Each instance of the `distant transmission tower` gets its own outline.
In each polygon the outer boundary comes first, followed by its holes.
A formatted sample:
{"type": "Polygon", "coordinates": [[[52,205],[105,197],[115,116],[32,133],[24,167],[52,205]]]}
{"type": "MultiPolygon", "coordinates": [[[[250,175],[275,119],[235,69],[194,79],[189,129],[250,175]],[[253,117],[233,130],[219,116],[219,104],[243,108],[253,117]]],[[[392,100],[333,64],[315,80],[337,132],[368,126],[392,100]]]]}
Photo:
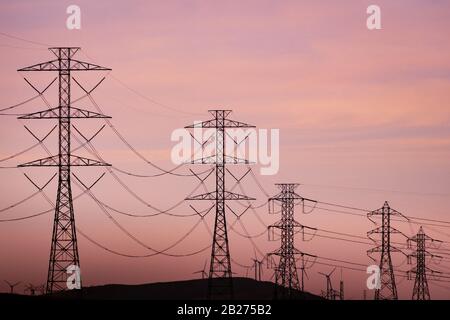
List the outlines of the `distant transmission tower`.
{"type": "MultiPolygon", "coordinates": [[[[281,192],[273,197],[269,198],[269,213],[275,213],[274,206],[275,201],[281,203],[281,220],[269,227],[269,240],[275,240],[275,230],[280,230],[281,234],[281,247],[273,252],[269,253],[269,256],[279,256],[279,262],[275,272],[275,284],[287,288],[287,297],[290,298],[293,290],[301,290],[298,277],[295,255],[306,255],[312,257],[316,256],[305,253],[295,248],[294,243],[295,228],[300,228],[302,232],[306,228],[314,230],[317,229],[304,226],[294,219],[294,206],[304,201],[314,201],[300,196],[294,191],[298,186],[298,184],[290,183],[276,184],[281,192]],[[295,203],[296,200],[300,202],[295,203]]],[[[278,291],[276,286],[276,295],[278,291]]],[[[284,298],[284,289],[282,293],[284,298]]]]}
{"type": "Polygon", "coordinates": [[[236,128],[254,128],[254,126],[244,123],[229,119],[230,110],[208,110],[213,117],[213,119],[201,122],[185,127],[186,128],[215,128],[215,155],[192,160],[192,164],[215,164],[216,184],[215,191],[186,198],[186,200],[214,200],[216,211],[215,218],[214,233],[212,243],[211,260],[209,273],[208,292],[208,299],[217,298],[233,298],[233,290],[231,264],[226,218],[226,212],[225,207],[232,211],[225,202],[229,200],[255,200],[244,195],[238,194],[225,190],[225,168],[226,164],[249,164],[250,162],[245,159],[240,159],[226,154],[225,139],[227,129],[236,128]]]}
{"type": "Polygon", "coordinates": [[[104,166],[109,164],[71,154],[71,121],[75,118],[81,119],[94,118],[110,118],[101,114],[77,108],[71,106],[71,71],[97,71],[112,70],[97,65],[73,59],[74,56],[80,48],[76,47],[57,47],[48,49],[55,55],[57,59],[23,68],[17,71],[58,71],[59,85],[59,102],[57,107],[19,117],[19,119],[58,119],[59,127],[59,150],[58,155],[52,156],[23,164],[18,167],[55,166],[59,168],[59,177],[50,255],[46,291],[50,293],[67,289],[66,283],[68,275],[66,268],[72,265],[80,267],[75,224],[75,219],[72,199],[71,176],[71,166],[104,166]]]}
{"type": "Polygon", "coordinates": [[[367,216],[373,223],[372,216],[381,215],[382,225],[368,232],[367,235],[371,240],[376,241],[370,237],[374,234],[381,234],[381,245],[378,246],[367,251],[367,254],[372,258],[370,255],[376,252],[381,252],[381,255],[379,263],[381,287],[375,291],[375,300],[397,300],[398,297],[391,256],[391,252],[402,252],[402,251],[391,245],[391,233],[397,233],[402,234],[402,233],[390,225],[390,217],[395,215],[403,217],[408,220],[404,215],[390,207],[386,200],[382,208],[368,213],[367,216]]]}
{"type": "Polygon", "coordinates": [[[416,243],[416,251],[408,256],[408,263],[410,263],[411,258],[416,258],[416,267],[408,271],[408,280],[411,274],[415,274],[415,279],[412,297],[412,300],[430,300],[430,296],[427,279],[427,271],[431,273],[435,273],[437,272],[431,269],[426,266],[426,257],[428,256],[432,258],[442,258],[441,256],[435,255],[431,253],[426,250],[426,241],[432,242],[437,241],[441,242],[439,240],[435,240],[424,233],[422,226],[421,226],[418,233],[413,237],[408,239],[408,248],[411,249],[411,243],[414,242],[416,243]]]}

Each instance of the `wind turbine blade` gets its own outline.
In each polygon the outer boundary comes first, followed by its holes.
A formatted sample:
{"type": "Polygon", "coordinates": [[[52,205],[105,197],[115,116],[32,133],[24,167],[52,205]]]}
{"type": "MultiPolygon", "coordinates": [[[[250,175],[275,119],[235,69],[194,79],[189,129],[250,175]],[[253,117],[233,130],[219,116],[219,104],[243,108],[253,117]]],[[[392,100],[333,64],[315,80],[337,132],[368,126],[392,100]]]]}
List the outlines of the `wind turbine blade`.
{"type": "Polygon", "coordinates": [[[335,272],[336,268],[336,266],[329,275],[330,276],[335,272]]]}

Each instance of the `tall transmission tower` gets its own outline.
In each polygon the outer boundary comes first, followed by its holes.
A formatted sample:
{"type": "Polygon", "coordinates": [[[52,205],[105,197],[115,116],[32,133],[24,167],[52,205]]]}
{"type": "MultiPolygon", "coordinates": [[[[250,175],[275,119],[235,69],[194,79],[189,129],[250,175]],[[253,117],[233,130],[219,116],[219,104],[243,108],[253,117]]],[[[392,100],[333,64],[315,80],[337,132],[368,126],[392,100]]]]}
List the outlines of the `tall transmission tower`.
{"type": "MultiPolygon", "coordinates": [[[[274,206],[275,202],[281,203],[281,220],[270,226],[269,227],[269,240],[275,240],[275,230],[280,230],[281,234],[281,247],[273,252],[269,253],[269,256],[279,256],[279,262],[275,272],[275,286],[279,285],[287,289],[287,297],[290,298],[294,290],[301,290],[298,276],[295,256],[298,255],[315,257],[315,256],[305,253],[295,248],[294,243],[295,228],[300,228],[302,232],[305,228],[313,230],[318,230],[301,224],[294,219],[294,209],[295,205],[301,203],[306,200],[315,202],[313,200],[307,199],[294,192],[299,184],[293,183],[282,183],[277,185],[281,192],[273,197],[269,198],[269,213],[275,213],[274,206]],[[298,203],[294,202],[298,199],[298,203]]],[[[276,286],[276,296],[278,291],[276,286]]],[[[285,296],[283,289],[282,295],[285,296]]]]}
{"type": "Polygon", "coordinates": [[[72,197],[71,178],[71,166],[104,166],[109,164],[71,154],[71,126],[72,119],[109,118],[108,116],[71,106],[71,71],[99,71],[112,70],[94,64],[74,59],[75,54],[79,51],[80,47],[55,47],[49,49],[56,57],[56,59],[26,67],[18,70],[19,72],[36,71],[53,71],[58,72],[59,88],[59,103],[56,107],[22,116],[18,119],[58,119],[59,137],[59,151],[56,155],[19,165],[19,167],[58,167],[59,176],[54,219],[46,292],[50,293],[67,289],[67,268],[72,265],[80,267],[75,224],[75,220],[72,197]]]}
{"type": "Polygon", "coordinates": [[[372,258],[370,254],[377,252],[381,253],[379,264],[380,274],[380,283],[381,287],[375,291],[375,300],[397,300],[398,298],[394,273],[391,256],[391,252],[398,252],[403,253],[402,251],[392,245],[391,244],[391,234],[402,234],[402,233],[390,225],[390,220],[391,216],[400,216],[408,220],[404,215],[390,207],[386,200],[383,207],[377,210],[368,213],[367,216],[373,223],[372,217],[377,216],[381,216],[382,222],[381,226],[372,230],[367,233],[368,238],[375,242],[377,242],[372,237],[373,234],[381,234],[381,244],[367,251],[368,256],[372,258]]]}
{"type": "Polygon", "coordinates": [[[254,126],[227,118],[232,110],[208,110],[214,118],[202,122],[198,122],[184,128],[198,128],[215,129],[215,153],[214,155],[192,160],[191,164],[215,164],[215,191],[186,198],[186,200],[204,200],[215,201],[215,207],[216,211],[215,216],[214,232],[212,242],[211,260],[210,265],[208,287],[208,299],[217,298],[233,298],[233,289],[231,263],[226,218],[226,208],[233,212],[227,204],[226,206],[226,201],[233,200],[254,200],[254,198],[231,192],[226,190],[225,183],[225,172],[227,164],[250,164],[248,160],[235,157],[226,154],[225,136],[227,135],[227,129],[248,128],[254,128],[254,126]]]}
{"type": "Polygon", "coordinates": [[[408,248],[411,249],[411,243],[414,242],[416,243],[416,250],[412,254],[408,255],[408,263],[411,263],[411,258],[416,258],[416,266],[408,271],[408,278],[410,280],[411,274],[415,274],[415,280],[413,289],[412,300],[430,300],[430,296],[428,284],[427,279],[427,271],[433,274],[437,272],[426,266],[426,257],[435,258],[442,258],[441,256],[435,255],[427,251],[427,241],[432,242],[439,241],[432,238],[425,234],[421,225],[418,233],[414,236],[408,239],[408,248]]]}

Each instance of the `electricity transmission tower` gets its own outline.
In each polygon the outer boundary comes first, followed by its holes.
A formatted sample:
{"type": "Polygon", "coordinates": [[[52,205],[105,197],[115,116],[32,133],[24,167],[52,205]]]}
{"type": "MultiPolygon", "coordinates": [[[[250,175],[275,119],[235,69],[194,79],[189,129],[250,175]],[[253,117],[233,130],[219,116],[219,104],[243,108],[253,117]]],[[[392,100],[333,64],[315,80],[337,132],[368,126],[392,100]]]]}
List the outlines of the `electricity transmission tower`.
{"type": "Polygon", "coordinates": [[[428,256],[433,259],[434,258],[442,258],[441,256],[435,255],[427,251],[427,241],[432,242],[439,241],[432,238],[425,234],[421,225],[418,233],[413,237],[408,239],[408,249],[411,249],[411,243],[414,242],[416,243],[416,250],[412,254],[408,255],[408,263],[411,264],[411,258],[416,258],[416,266],[408,271],[408,279],[411,279],[411,273],[415,274],[415,279],[412,297],[412,300],[430,300],[430,296],[427,279],[427,271],[431,273],[435,273],[437,272],[431,269],[426,266],[426,257],[428,256]]]}
{"type": "Polygon", "coordinates": [[[226,207],[234,213],[226,203],[226,201],[233,200],[253,200],[255,199],[243,195],[227,191],[225,187],[225,171],[226,164],[250,164],[248,160],[235,157],[226,154],[226,137],[228,129],[247,128],[254,128],[254,126],[227,118],[232,110],[208,110],[213,117],[212,119],[196,123],[184,128],[191,128],[215,129],[214,139],[215,143],[215,153],[214,155],[192,160],[191,164],[215,164],[215,191],[186,198],[186,200],[204,200],[215,201],[215,207],[216,211],[215,216],[214,232],[212,242],[211,260],[210,265],[208,287],[208,299],[215,298],[233,298],[233,293],[231,263],[226,218],[226,207]]]}
{"type": "Polygon", "coordinates": [[[72,195],[71,180],[71,166],[104,166],[109,164],[71,154],[71,133],[72,119],[110,118],[104,115],[71,106],[71,72],[76,71],[97,71],[112,70],[93,64],[74,59],[75,54],[79,51],[79,47],[57,47],[48,49],[56,56],[56,59],[19,69],[20,72],[35,71],[51,71],[58,72],[59,88],[59,99],[58,106],[43,111],[27,114],[18,119],[57,119],[59,131],[59,151],[57,155],[22,164],[18,167],[58,167],[59,173],[58,187],[55,210],[46,292],[50,293],[66,289],[67,273],[67,267],[73,265],[79,267],[79,260],[72,195]]]}
{"type": "MultiPolygon", "coordinates": [[[[301,224],[294,219],[294,206],[305,201],[314,201],[303,197],[294,192],[299,184],[291,183],[284,183],[282,184],[276,184],[281,192],[273,197],[269,198],[269,213],[275,213],[274,206],[275,202],[281,203],[281,220],[268,227],[269,235],[269,240],[275,240],[275,230],[280,230],[281,234],[281,247],[273,252],[269,253],[269,257],[274,255],[279,256],[279,262],[275,272],[276,296],[278,291],[277,286],[279,285],[287,289],[287,297],[289,298],[293,295],[293,290],[301,290],[298,277],[295,255],[304,255],[314,257],[314,256],[303,252],[295,248],[294,243],[295,228],[300,228],[302,232],[305,228],[313,230],[318,230],[301,224]],[[299,202],[295,203],[296,199],[299,202]]],[[[281,293],[284,297],[285,290],[281,293]]]]}
{"type": "Polygon", "coordinates": [[[404,215],[390,207],[386,200],[383,207],[377,210],[368,213],[367,216],[373,223],[372,216],[381,216],[382,222],[381,226],[372,230],[367,233],[368,238],[375,242],[376,242],[371,236],[374,234],[381,234],[381,244],[367,251],[368,256],[373,259],[371,256],[372,253],[379,252],[381,253],[379,264],[380,274],[380,289],[376,289],[375,294],[375,300],[397,300],[398,298],[394,273],[391,256],[391,252],[398,252],[403,253],[401,250],[391,245],[391,234],[402,234],[402,233],[390,225],[390,220],[391,216],[400,216],[408,220],[404,215]]]}
{"type": "Polygon", "coordinates": [[[326,291],[322,291],[322,296],[328,300],[336,300],[336,297],[340,297],[341,296],[341,292],[333,289],[332,283],[331,280],[331,276],[334,272],[337,269],[335,268],[328,274],[324,274],[326,273],[318,272],[322,275],[325,276],[326,280],[326,291]]]}

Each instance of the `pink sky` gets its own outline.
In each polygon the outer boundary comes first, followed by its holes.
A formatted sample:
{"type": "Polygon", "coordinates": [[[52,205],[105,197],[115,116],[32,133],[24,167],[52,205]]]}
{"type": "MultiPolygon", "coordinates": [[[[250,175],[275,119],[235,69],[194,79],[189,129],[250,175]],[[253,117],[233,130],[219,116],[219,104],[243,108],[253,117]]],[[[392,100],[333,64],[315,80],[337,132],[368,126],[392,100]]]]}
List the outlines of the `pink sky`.
{"type": "MultiPolygon", "coordinates": [[[[377,210],[387,199],[395,209],[410,216],[449,220],[450,157],[450,46],[448,39],[450,4],[445,1],[415,1],[375,1],[382,9],[382,30],[370,31],[366,28],[366,7],[374,1],[265,1],[178,1],[76,2],[81,7],[82,29],[69,31],[65,26],[66,8],[73,1],[27,1],[0,3],[0,31],[53,46],[79,46],[84,49],[77,58],[113,68],[112,73],[96,91],[94,97],[125,137],[146,156],[166,168],[170,168],[171,131],[196,121],[209,119],[208,108],[234,109],[232,118],[264,128],[280,128],[280,170],[278,175],[257,177],[270,194],[276,193],[275,182],[298,182],[304,184],[297,191],[308,198],[377,210]],[[116,79],[162,104],[193,114],[175,112],[137,96],[125,88],[116,79]],[[357,187],[406,191],[410,193],[322,187],[320,185],[357,187]]],[[[112,255],[94,246],[79,235],[79,247],[84,285],[111,283],[142,283],[194,278],[193,272],[202,267],[210,252],[187,258],[156,257],[143,259],[129,259],[112,255]]],[[[0,224],[0,279],[45,283],[50,243],[52,214],[30,220],[0,224]]],[[[11,39],[0,34],[1,108],[23,101],[34,93],[17,73],[16,69],[54,58],[44,47],[11,39]]],[[[118,251],[135,254],[150,253],[123,235],[87,196],[74,203],[77,224],[85,233],[107,246],[118,251]]],[[[196,223],[197,218],[178,219],[166,216],[146,219],[134,219],[115,215],[120,222],[149,245],[161,249],[171,244],[196,223]]],[[[140,179],[119,175],[145,200],[164,209],[184,198],[196,186],[196,179],[167,177],[140,179]]],[[[50,121],[18,121],[13,117],[1,117],[0,159],[22,150],[35,142],[24,128],[25,123],[42,137],[54,124],[50,121]]],[[[316,237],[310,242],[301,242],[299,236],[296,247],[312,254],[371,265],[365,253],[369,246],[316,237]]],[[[159,173],[133,155],[107,127],[94,141],[105,160],[129,171],[145,174],[159,173]]],[[[318,210],[303,216],[299,207],[296,220],[306,225],[363,236],[374,227],[367,219],[345,215],[331,214],[318,210]]],[[[109,174],[93,189],[99,198],[114,207],[139,214],[152,212],[123,191],[109,174]]],[[[0,169],[0,209],[35,191],[20,170],[0,169]]],[[[254,253],[250,242],[230,231],[231,255],[241,264],[250,264],[254,253]]],[[[361,298],[366,276],[363,272],[343,269],[347,298],[361,298]]],[[[170,252],[176,253],[194,251],[209,244],[210,237],[201,223],[191,237],[170,252]]],[[[47,209],[48,205],[43,198],[37,197],[22,206],[0,214],[0,218],[22,216],[47,209]]],[[[316,264],[310,271],[306,289],[314,294],[325,288],[325,280],[317,272],[328,272],[332,268],[316,264]]],[[[265,227],[249,212],[242,218],[250,234],[259,234],[265,227]]],[[[46,156],[44,151],[37,149],[1,165],[13,165],[46,156]]],[[[247,193],[257,198],[256,206],[267,199],[249,178],[244,185],[247,193]]],[[[86,168],[74,170],[87,182],[93,181],[103,170],[86,168]]],[[[55,172],[48,169],[26,169],[40,184],[55,172]]],[[[28,78],[42,88],[57,75],[27,74],[28,78]]],[[[434,238],[450,241],[449,228],[428,229],[424,230],[434,238]]],[[[278,246],[263,236],[254,240],[263,253],[274,250],[278,246]]],[[[405,280],[398,284],[400,298],[410,298],[413,282],[405,280]]],[[[90,88],[104,74],[74,75],[90,88]]],[[[449,291],[429,283],[432,298],[450,298],[449,291]]],[[[93,134],[102,123],[94,120],[88,124],[77,121],[87,135],[93,134]]],[[[42,101],[37,100],[16,111],[29,112],[45,109],[42,101]]],[[[396,223],[395,227],[410,235],[418,230],[419,225],[396,223]]],[[[257,212],[267,225],[281,218],[267,215],[266,206],[257,212]]],[[[448,260],[429,267],[449,273],[448,260]]],[[[52,87],[46,96],[52,104],[56,103],[56,91],[52,87]]],[[[46,193],[54,200],[57,184],[51,183],[46,193]]],[[[56,153],[56,134],[51,134],[48,145],[56,153]]],[[[94,110],[86,98],[75,105],[94,110]]],[[[181,213],[192,213],[186,204],[175,210],[181,213]]],[[[405,257],[393,255],[394,265],[400,265],[405,257]]],[[[245,276],[246,270],[234,265],[234,271],[245,276]]],[[[272,271],[264,269],[264,278],[269,279],[272,271]]],[[[334,284],[337,289],[340,273],[336,272],[334,284]]],[[[83,94],[74,86],[73,97],[83,94]]],[[[405,271],[411,267],[405,263],[398,268],[405,271]]],[[[75,196],[80,191],[73,186],[75,196]]],[[[448,242],[443,248],[450,250],[448,242]]]]}

